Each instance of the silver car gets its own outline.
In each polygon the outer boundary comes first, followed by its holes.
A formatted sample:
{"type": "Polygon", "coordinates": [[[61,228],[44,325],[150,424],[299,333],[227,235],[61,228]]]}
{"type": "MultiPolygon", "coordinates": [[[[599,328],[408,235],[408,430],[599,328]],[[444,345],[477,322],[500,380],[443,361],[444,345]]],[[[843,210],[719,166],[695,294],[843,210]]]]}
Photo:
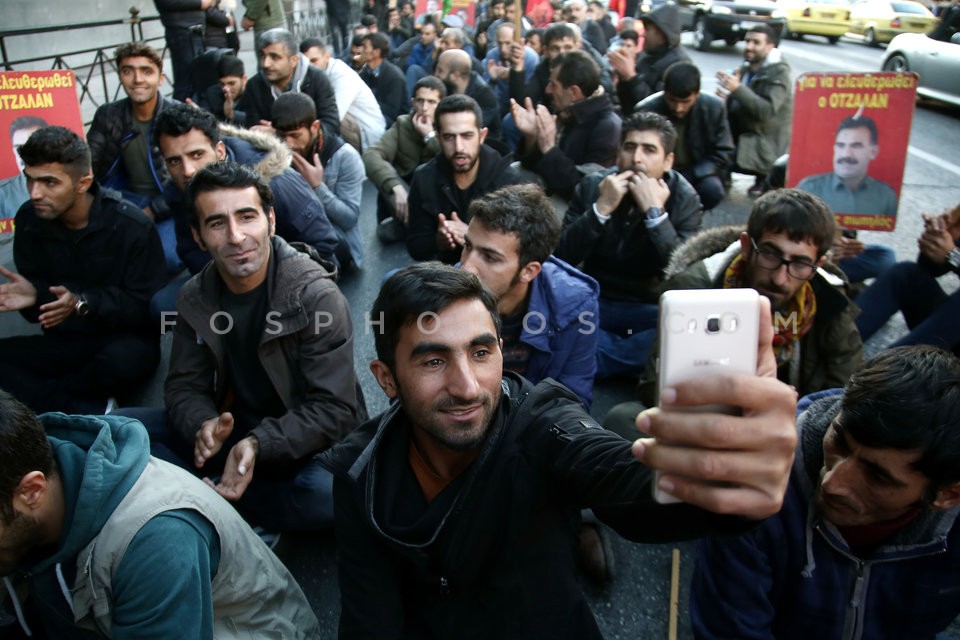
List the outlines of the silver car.
{"type": "Polygon", "coordinates": [[[935,29],[930,34],[907,33],[896,36],[887,47],[882,67],[886,71],[913,71],[919,74],[918,94],[923,97],[949,103],[955,106],[960,106],[960,32],[954,33],[947,39],[939,39],[941,29],[935,29]]]}

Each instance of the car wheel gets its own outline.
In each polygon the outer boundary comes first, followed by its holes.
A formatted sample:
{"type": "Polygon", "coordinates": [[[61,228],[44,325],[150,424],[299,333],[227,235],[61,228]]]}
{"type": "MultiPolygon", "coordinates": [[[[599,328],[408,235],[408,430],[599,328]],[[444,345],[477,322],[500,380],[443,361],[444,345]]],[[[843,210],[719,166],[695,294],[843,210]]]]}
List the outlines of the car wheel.
{"type": "Polygon", "coordinates": [[[828,36],[827,38],[828,42],[832,45],[836,45],[839,42],[840,38],[839,36],[828,36]]]}
{"type": "Polygon", "coordinates": [[[781,32],[781,40],[789,39],[792,40],[798,40],[802,38],[796,33],[791,31],[785,23],[781,32]]]}
{"type": "Polygon", "coordinates": [[[735,38],[726,38],[725,41],[726,45],[731,47],[737,45],[735,44],[739,41],[735,38]]]}
{"type": "Polygon", "coordinates": [[[706,19],[699,15],[694,26],[694,43],[697,50],[702,51],[708,51],[713,40],[713,37],[709,29],[706,24],[706,19]]]}
{"type": "Polygon", "coordinates": [[[868,46],[875,47],[879,44],[877,41],[875,32],[873,28],[868,28],[865,33],[864,38],[865,42],[868,46]]]}
{"type": "Polygon", "coordinates": [[[892,56],[883,63],[883,71],[900,72],[904,72],[909,71],[909,65],[907,60],[903,55],[898,53],[892,56]]]}

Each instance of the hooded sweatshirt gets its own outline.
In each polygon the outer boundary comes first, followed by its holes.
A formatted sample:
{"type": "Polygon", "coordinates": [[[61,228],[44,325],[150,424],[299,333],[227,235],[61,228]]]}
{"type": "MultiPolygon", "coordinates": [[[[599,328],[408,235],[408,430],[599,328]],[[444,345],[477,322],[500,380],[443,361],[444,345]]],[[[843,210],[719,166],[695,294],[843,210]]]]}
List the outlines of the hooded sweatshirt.
{"type": "Polygon", "coordinates": [[[636,70],[637,75],[629,80],[618,83],[617,89],[622,113],[626,115],[632,113],[636,104],[654,93],[663,89],[663,76],[666,70],[671,64],[681,61],[691,61],[690,57],[680,42],[682,28],[678,9],[672,4],[664,4],[642,17],[644,25],[653,25],[665,35],[667,42],[651,52],[645,52],[637,56],[636,70]]]}

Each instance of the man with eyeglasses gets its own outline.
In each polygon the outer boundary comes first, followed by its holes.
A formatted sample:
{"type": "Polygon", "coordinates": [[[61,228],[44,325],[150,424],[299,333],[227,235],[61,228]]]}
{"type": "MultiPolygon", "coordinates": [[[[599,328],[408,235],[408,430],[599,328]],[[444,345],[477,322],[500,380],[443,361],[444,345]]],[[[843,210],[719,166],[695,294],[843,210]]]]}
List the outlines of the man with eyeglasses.
{"type": "MultiPolygon", "coordinates": [[[[836,230],[833,214],[822,200],[806,192],[794,189],[781,189],[766,194],[755,201],[745,230],[739,227],[721,227],[703,231],[679,247],[672,256],[662,289],[753,288],[771,301],[774,334],[773,345],[777,361],[779,379],[794,386],[803,395],[826,389],[842,387],[859,367],[862,359],[862,341],[854,321],[859,309],[846,297],[842,272],[826,259],[836,230]]],[[[632,439],[636,437],[633,420],[642,407],[636,401],[615,406],[604,420],[604,426],[632,439]]],[[[653,406],[658,351],[655,346],[639,388],[641,400],[645,406],[653,406]]]]}

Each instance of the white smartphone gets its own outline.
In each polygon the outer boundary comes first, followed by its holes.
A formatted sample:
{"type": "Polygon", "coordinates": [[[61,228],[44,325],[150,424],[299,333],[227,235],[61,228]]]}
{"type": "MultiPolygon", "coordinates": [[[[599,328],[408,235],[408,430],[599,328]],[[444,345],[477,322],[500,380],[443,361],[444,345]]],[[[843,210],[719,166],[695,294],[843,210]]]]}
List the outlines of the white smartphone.
{"type": "MultiPolygon", "coordinates": [[[[665,292],[660,298],[658,331],[659,345],[657,396],[658,400],[662,389],[693,378],[733,373],[753,375],[756,371],[759,330],[759,294],[753,289],[674,290],[665,292]]],[[[719,412],[737,415],[740,408],[727,405],[703,405],[686,410],[700,412],[719,412]]],[[[654,498],[661,503],[675,503],[680,501],[656,488],[660,476],[657,472],[654,479],[654,498]]]]}

